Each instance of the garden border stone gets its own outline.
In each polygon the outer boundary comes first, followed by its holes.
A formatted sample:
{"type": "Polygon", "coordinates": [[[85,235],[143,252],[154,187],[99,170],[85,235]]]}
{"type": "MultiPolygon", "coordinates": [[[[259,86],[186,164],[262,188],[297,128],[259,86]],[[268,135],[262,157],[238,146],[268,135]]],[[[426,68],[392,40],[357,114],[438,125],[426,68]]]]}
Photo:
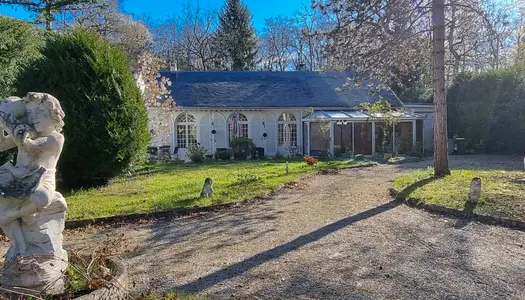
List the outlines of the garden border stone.
{"type": "Polygon", "coordinates": [[[511,220],[506,218],[493,216],[482,215],[471,212],[462,211],[434,204],[427,204],[412,198],[403,198],[400,196],[404,191],[397,191],[393,188],[390,188],[389,191],[391,196],[395,198],[398,201],[408,206],[424,210],[431,213],[439,215],[476,221],[483,224],[499,226],[522,231],[525,231],[525,222],[521,221],[511,220]]]}

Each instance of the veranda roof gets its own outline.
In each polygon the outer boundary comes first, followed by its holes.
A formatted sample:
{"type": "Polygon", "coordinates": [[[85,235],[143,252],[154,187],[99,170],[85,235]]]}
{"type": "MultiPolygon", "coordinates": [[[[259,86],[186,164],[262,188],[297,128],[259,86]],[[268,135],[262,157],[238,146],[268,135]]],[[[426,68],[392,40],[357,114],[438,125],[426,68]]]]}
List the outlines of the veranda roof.
{"type": "MultiPolygon", "coordinates": [[[[331,111],[317,110],[312,113],[304,117],[303,121],[307,122],[328,121],[336,121],[340,120],[355,121],[366,121],[370,119],[371,115],[366,112],[354,111],[344,111],[340,110],[336,111],[331,111]]],[[[420,115],[414,113],[404,112],[399,112],[400,120],[411,120],[424,119],[424,117],[420,115]]],[[[380,114],[376,114],[373,118],[380,118],[383,116],[380,114]]]]}

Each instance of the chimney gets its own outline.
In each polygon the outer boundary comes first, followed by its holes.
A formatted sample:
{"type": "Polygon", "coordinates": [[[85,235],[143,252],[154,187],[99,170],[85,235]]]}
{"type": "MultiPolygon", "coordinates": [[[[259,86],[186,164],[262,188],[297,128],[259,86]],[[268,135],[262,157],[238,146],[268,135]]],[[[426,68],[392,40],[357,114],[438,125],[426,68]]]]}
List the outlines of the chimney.
{"type": "Polygon", "coordinates": [[[177,64],[175,63],[170,63],[169,68],[170,71],[173,72],[174,72],[178,71],[177,66],[177,64]]]}
{"type": "Polygon", "coordinates": [[[303,63],[299,63],[296,67],[296,71],[306,71],[306,65],[303,63]]]}

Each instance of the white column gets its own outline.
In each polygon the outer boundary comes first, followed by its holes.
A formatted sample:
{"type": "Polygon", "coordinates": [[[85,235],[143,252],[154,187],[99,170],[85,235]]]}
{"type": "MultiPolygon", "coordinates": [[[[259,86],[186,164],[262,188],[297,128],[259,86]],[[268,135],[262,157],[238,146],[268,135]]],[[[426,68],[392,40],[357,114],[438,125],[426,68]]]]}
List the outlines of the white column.
{"type": "Polygon", "coordinates": [[[372,122],[372,155],[374,155],[376,151],[376,137],[375,130],[376,130],[375,126],[375,122],[372,122]]]}
{"type": "Polygon", "coordinates": [[[215,135],[211,133],[215,128],[215,115],[213,111],[211,111],[210,113],[209,111],[210,117],[210,150],[212,154],[215,154],[216,150],[216,144],[215,135]]]}
{"type": "Polygon", "coordinates": [[[424,155],[425,149],[425,121],[428,115],[427,113],[424,120],[422,120],[422,135],[421,150],[423,155],[424,155]]]}
{"type": "Polygon", "coordinates": [[[300,118],[298,122],[297,123],[297,130],[296,134],[297,142],[297,147],[298,151],[301,151],[301,155],[303,153],[304,145],[303,146],[304,141],[303,122],[303,113],[304,112],[300,111],[300,118]]]}
{"type": "Polygon", "coordinates": [[[334,121],[330,121],[330,152],[333,157],[334,154],[334,123],[335,125],[334,121]]]}
{"type": "Polygon", "coordinates": [[[396,141],[395,136],[397,123],[394,127],[393,125],[392,139],[393,153],[391,154],[395,155],[396,153],[395,149],[396,147],[396,141]]]}
{"type": "Polygon", "coordinates": [[[310,155],[310,143],[311,145],[310,138],[311,140],[310,131],[310,127],[311,123],[309,122],[307,122],[307,155],[310,155]]]}
{"type": "Polygon", "coordinates": [[[416,146],[416,137],[417,139],[416,130],[417,126],[416,125],[416,120],[413,120],[412,123],[412,128],[413,132],[412,136],[413,140],[413,146],[416,146]]]}
{"type": "Polygon", "coordinates": [[[352,124],[352,154],[355,155],[355,125],[353,121],[352,124]]]}
{"type": "MultiPolygon", "coordinates": [[[[173,153],[176,145],[176,131],[175,120],[174,118],[170,118],[172,127],[171,142],[171,147],[170,152],[173,153]]],[[[158,145],[153,145],[156,146],[158,145]]]]}

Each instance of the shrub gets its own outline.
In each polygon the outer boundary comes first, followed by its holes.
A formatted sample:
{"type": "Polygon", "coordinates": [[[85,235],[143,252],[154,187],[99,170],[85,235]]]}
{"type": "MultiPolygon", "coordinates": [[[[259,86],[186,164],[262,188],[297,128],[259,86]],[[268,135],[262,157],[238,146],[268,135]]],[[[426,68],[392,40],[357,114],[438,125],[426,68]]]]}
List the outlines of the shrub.
{"type": "Polygon", "coordinates": [[[259,181],[259,179],[256,175],[252,174],[248,174],[238,173],[237,176],[237,180],[239,185],[247,185],[254,182],[259,181]]]}
{"type": "Polygon", "coordinates": [[[520,138],[525,130],[525,80],[522,72],[516,69],[505,69],[475,74],[463,74],[457,77],[447,93],[449,134],[451,138],[455,133],[465,139],[468,148],[476,148],[492,152],[525,153],[525,139],[520,138]]]}
{"type": "Polygon", "coordinates": [[[217,150],[215,154],[215,158],[219,160],[230,160],[232,153],[230,149],[223,149],[221,150],[217,150]]]}
{"type": "Polygon", "coordinates": [[[43,34],[39,32],[37,28],[31,23],[0,15],[0,98],[4,98],[8,96],[13,95],[16,91],[15,83],[19,75],[23,72],[25,68],[29,66],[37,60],[41,55],[40,50],[44,43],[43,34]]]}
{"type": "MultiPolygon", "coordinates": [[[[40,56],[40,49],[44,43],[43,36],[33,24],[12,18],[0,15],[0,99],[16,94],[15,82],[24,69],[36,61],[40,56]]],[[[12,160],[16,160],[16,149],[9,150],[0,152],[0,165],[12,160]]]]}
{"type": "Polygon", "coordinates": [[[53,35],[49,37],[42,52],[43,56],[34,66],[26,71],[18,82],[18,93],[23,94],[33,90],[52,94],[59,99],[66,115],[64,128],[65,146],[57,167],[66,188],[71,188],[93,186],[107,183],[109,179],[119,174],[124,170],[139,164],[146,158],[146,148],[150,139],[147,129],[147,114],[138,88],[130,70],[126,55],[120,50],[111,46],[95,34],[80,30],[76,30],[71,33],[62,35],[53,35]]]}
{"type": "Polygon", "coordinates": [[[189,146],[188,145],[187,152],[189,157],[192,162],[194,162],[199,163],[204,161],[206,157],[207,149],[199,144],[197,143],[198,144],[193,144],[189,146]]]}
{"type": "Polygon", "coordinates": [[[315,166],[317,164],[318,160],[315,158],[307,155],[303,157],[305,158],[304,159],[309,166],[315,166]]]}
{"type": "Polygon", "coordinates": [[[237,159],[245,159],[252,154],[255,150],[256,146],[252,139],[246,138],[233,138],[230,142],[230,146],[233,152],[234,157],[237,159]]]}
{"type": "Polygon", "coordinates": [[[294,158],[299,156],[300,155],[299,150],[300,149],[296,146],[289,146],[287,149],[288,155],[290,158],[294,158]]]}

